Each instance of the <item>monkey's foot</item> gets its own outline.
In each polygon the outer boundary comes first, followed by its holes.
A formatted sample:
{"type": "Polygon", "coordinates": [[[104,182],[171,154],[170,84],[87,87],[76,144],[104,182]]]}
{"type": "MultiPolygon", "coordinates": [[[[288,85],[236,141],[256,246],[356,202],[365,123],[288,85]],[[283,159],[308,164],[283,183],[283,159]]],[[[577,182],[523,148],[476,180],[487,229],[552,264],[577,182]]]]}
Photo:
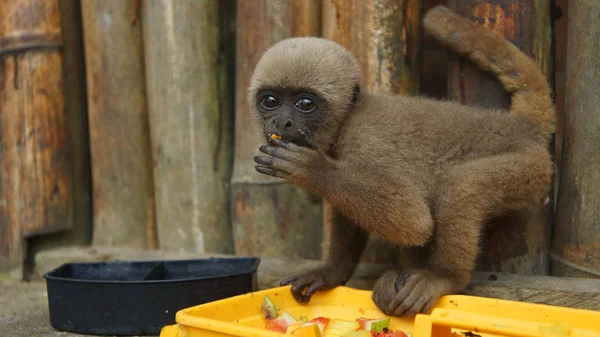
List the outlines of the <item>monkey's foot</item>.
{"type": "Polygon", "coordinates": [[[301,272],[293,275],[284,279],[280,282],[280,286],[292,285],[291,290],[294,297],[299,303],[308,303],[315,292],[319,290],[326,290],[345,284],[349,278],[330,266],[324,266],[301,272]],[[303,293],[304,289],[307,292],[303,293]]]}
{"type": "Polygon", "coordinates": [[[374,288],[372,298],[377,307],[383,312],[388,315],[399,317],[413,316],[419,313],[424,313],[430,310],[441,296],[448,294],[459,286],[456,281],[436,275],[426,271],[420,270],[416,270],[408,272],[394,271],[385,272],[377,282],[374,288]]]}

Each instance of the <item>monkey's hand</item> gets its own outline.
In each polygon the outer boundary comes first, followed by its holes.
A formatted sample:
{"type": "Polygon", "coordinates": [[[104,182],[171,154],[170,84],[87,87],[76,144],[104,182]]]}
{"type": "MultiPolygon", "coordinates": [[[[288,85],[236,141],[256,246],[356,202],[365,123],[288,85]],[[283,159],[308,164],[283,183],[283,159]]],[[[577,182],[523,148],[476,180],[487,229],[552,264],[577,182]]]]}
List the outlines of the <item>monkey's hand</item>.
{"type": "Polygon", "coordinates": [[[280,286],[292,285],[291,290],[294,297],[299,303],[308,303],[315,292],[319,290],[326,290],[343,285],[350,279],[352,273],[347,273],[341,268],[336,268],[335,266],[323,265],[323,266],[301,272],[293,275],[284,279],[280,282],[280,286]]]}
{"type": "Polygon", "coordinates": [[[375,286],[373,291],[372,298],[377,307],[383,312],[388,315],[400,317],[412,316],[421,313],[427,313],[435,304],[439,298],[461,288],[465,283],[454,279],[435,275],[426,271],[416,270],[408,272],[402,272],[394,270],[385,273],[380,277],[375,286]]]}
{"type": "Polygon", "coordinates": [[[316,188],[320,185],[319,181],[326,181],[326,175],[335,165],[334,161],[318,147],[315,141],[308,138],[306,134],[300,130],[298,130],[305,140],[306,146],[299,146],[295,144],[277,139],[270,140],[272,145],[264,145],[259,148],[259,151],[270,156],[255,156],[254,161],[259,165],[254,168],[260,173],[276,177],[282,178],[290,182],[315,191],[316,188]]]}

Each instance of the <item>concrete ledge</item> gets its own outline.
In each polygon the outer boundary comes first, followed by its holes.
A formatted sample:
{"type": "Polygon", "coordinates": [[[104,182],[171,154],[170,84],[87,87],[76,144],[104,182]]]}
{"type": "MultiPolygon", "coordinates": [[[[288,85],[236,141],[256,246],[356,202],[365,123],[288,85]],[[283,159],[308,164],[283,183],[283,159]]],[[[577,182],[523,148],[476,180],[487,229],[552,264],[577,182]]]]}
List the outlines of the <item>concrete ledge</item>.
{"type": "MultiPolygon", "coordinates": [[[[543,276],[529,276],[509,274],[474,272],[471,284],[465,294],[478,296],[563,306],[595,310],[600,310],[600,279],[578,279],[543,276]]],[[[51,250],[40,253],[35,257],[37,279],[41,281],[41,275],[65,263],[119,260],[166,260],[213,257],[225,257],[229,256],[215,254],[205,255],[194,253],[158,250],[139,250],[124,248],[102,247],[73,247],[51,250]]],[[[258,271],[258,284],[260,289],[278,286],[279,281],[290,274],[301,270],[315,267],[319,265],[320,261],[273,258],[262,258],[258,271]]],[[[347,285],[359,289],[372,289],[378,277],[386,270],[386,266],[373,264],[361,264],[347,285]]]]}

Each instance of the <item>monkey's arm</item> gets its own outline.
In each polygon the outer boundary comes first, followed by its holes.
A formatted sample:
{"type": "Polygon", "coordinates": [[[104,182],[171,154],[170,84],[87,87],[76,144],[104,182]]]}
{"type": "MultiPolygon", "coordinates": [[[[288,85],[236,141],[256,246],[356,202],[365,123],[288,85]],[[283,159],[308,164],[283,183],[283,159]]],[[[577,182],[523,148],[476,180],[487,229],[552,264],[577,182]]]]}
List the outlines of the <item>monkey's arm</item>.
{"type": "Polygon", "coordinates": [[[308,302],[313,294],[318,290],[324,290],[332,288],[336,286],[343,285],[351,278],[357,266],[368,237],[367,233],[338,211],[334,209],[332,216],[331,240],[325,262],[322,266],[295,274],[281,281],[280,285],[292,285],[292,293],[297,300],[304,303],[308,302]],[[302,293],[306,289],[305,295],[302,293]]]}
{"type": "Polygon", "coordinates": [[[365,158],[349,158],[342,160],[334,160],[318,148],[316,144],[307,138],[308,147],[301,147],[291,143],[285,143],[279,140],[273,140],[273,145],[261,146],[260,151],[271,156],[258,156],[253,159],[262,166],[255,167],[257,171],[264,174],[279,177],[319,194],[329,201],[341,212],[368,232],[400,245],[419,246],[426,244],[433,232],[433,222],[429,208],[425,200],[424,191],[399,174],[400,169],[387,169],[375,161],[371,161],[365,158]]]}

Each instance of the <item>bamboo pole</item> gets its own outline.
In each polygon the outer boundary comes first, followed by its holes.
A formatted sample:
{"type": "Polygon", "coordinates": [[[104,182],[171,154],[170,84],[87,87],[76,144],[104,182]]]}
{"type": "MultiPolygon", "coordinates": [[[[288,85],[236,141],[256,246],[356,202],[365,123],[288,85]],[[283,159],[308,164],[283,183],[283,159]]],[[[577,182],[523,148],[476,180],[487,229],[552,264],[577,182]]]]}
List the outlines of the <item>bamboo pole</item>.
{"type": "Polygon", "coordinates": [[[234,170],[232,180],[232,216],[235,251],[239,255],[280,256],[303,258],[320,258],[322,238],[322,202],[306,190],[294,186],[282,180],[264,176],[255,171],[253,157],[258,154],[259,143],[254,129],[250,127],[251,121],[245,95],[253,69],[264,51],[279,40],[294,36],[320,36],[320,0],[246,0],[239,1],[237,6],[236,106],[234,170]]]}
{"type": "Polygon", "coordinates": [[[144,3],[142,19],[144,30],[146,71],[153,156],[157,223],[160,249],[191,251],[201,253],[233,253],[233,244],[229,208],[229,181],[231,177],[233,146],[232,141],[233,121],[232,58],[231,47],[235,47],[235,41],[232,37],[231,22],[235,16],[226,12],[235,12],[231,2],[203,1],[148,1],[144,3]]]}
{"type": "Polygon", "coordinates": [[[11,271],[18,279],[23,277],[23,264],[25,257],[24,239],[31,236],[55,232],[72,228],[72,171],[63,85],[63,40],[61,32],[58,1],[23,1],[0,1],[0,270],[11,271]]]}
{"type": "Polygon", "coordinates": [[[156,246],[152,178],[152,163],[150,154],[149,133],[145,89],[141,23],[132,23],[132,18],[137,9],[133,0],[82,0],[82,11],[86,65],[93,190],[93,241],[94,245],[128,246],[134,248],[152,248],[156,246]]]}
{"type": "MultiPolygon", "coordinates": [[[[358,60],[361,68],[361,78],[367,90],[412,95],[417,93],[419,89],[421,45],[421,4],[419,0],[371,0],[360,2],[333,0],[323,0],[323,36],[339,43],[349,49],[358,60]]],[[[392,245],[378,240],[369,240],[361,261],[377,263],[387,263],[397,260],[397,252],[392,245]]],[[[324,227],[327,234],[330,229],[330,205],[326,203],[324,227]]],[[[325,246],[328,245],[329,235],[326,234],[325,246]]]]}
{"type": "Polygon", "coordinates": [[[600,22],[597,17],[600,13],[600,3],[594,0],[578,0],[569,3],[568,22],[568,41],[567,45],[565,115],[563,146],[563,156],[556,210],[556,219],[553,238],[553,251],[552,274],[557,276],[595,278],[600,278],[600,193],[598,189],[600,185],[600,152],[597,147],[600,142],[600,109],[598,105],[600,101],[600,22]]]}
{"type": "MultiPolygon", "coordinates": [[[[484,271],[510,272],[524,274],[549,274],[550,220],[551,204],[543,205],[531,211],[511,214],[494,219],[485,236],[477,269],[484,271]]],[[[471,0],[449,0],[449,7],[458,13],[466,16],[476,23],[490,27],[501,34],[535,60],[542,71],[551,79],[551,43],[550,4],[549,0],[522,1],[512,0],[475,1],[471,0]]],[[[476,105],[489,108],[509,108],[510,97],[503,89],[499,81],[488,74],[480,71],[465,59],[452,55],[449,59],[449,98],[467,105],[476,105]]]]}

